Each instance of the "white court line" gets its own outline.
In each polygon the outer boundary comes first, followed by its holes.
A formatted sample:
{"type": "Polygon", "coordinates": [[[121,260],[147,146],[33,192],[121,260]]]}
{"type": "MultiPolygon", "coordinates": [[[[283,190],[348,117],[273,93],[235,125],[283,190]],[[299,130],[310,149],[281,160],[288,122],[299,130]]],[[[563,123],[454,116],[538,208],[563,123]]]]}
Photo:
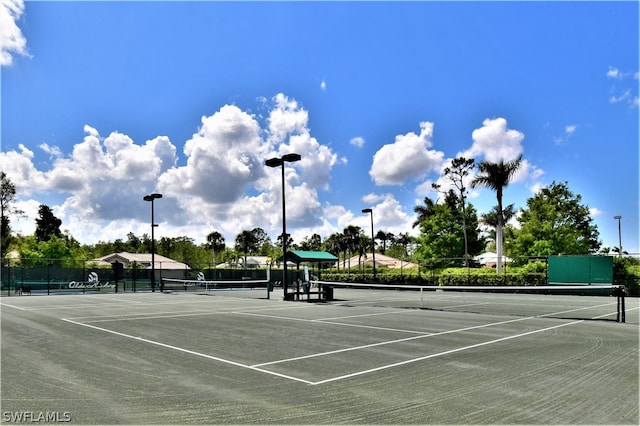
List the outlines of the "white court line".
{"type": "MultiPolygon", "coordinates": [[[[193,355],[213,360],[283,378],[311,385],[318,385],[333,382],[412,363],[493,344],[566,326],[581,323],[585,320],[579,320],[505,337],[429,355],[415,358],[370,369],[360,371],[315,382],[292,376],[266,370],[260,367],[292,361],[317,357],[343,352],[354,351],[360,349],[429,337],[454,333],[493,326],[508,323],[540,318],[537,315],[464,328],[429,334],[424,334],[407,338],[350,348],[346,348],[338,350],[258,364],[248,365],[205,354],[123,333],[63,318],[64,321],[128,338],[193,355]]],[[[320,320],[300,320],[321,323],[326,321],[320,320]]],[[[233,312],[250,315],[248,312],[233,312]]],[[[285,317],[286,320],[296,320],[291,318],[285,317]]],[[[338,325],[347,326],[346,324],[337,323],[338,325]]]]}
{"type": "MultiPolygon", "coordinates": [[[[164,318],[173,318],[203,315],[232,314],[237,314],[236,309],[246,310],[245,312],[252,312],[254,309],[250,306],[245,307],[221,307],[208,309],[206,310],[202,309],[179,312],[173,311],[156,312],[143,315],[139,313],[128,313],[116,315],[108,315],[73,317],[69,319],[76,320],[81,320],[85,323],[116,321],[138,320],[164,318]]],[[[268,310],[261,308],[255,310],[255,312],[268,310]]],[[[262,315],[268,317],[279,318],[275,316],[262,315]]],[[[290,307],[289,309],[294,309],[299,307],[290,307]]],[[[276,308],[279,309],[286,309],[288,308],[276,308]]]]}
{"type": "Polygon", "coordinates": [[[362,314],[342,316],[332,317],[317,319],[319,321],[326,321],[344,319],[357,318],[374,316],[394,314],[397,313],[407,313],[407,309],[396,309],[398,310],[394,310],[387,312],[382,312],[366,314],[362,314]]]}
{"type": "Polygon", "coordinates": [[[0,302],[0,305],[5,306],[16,309],[24,311],[28,311],[30,309],[28,309],[21,307],[10,304],[4,303],[5,302],[0,302]]]}
{"type": "MultiPolygon", "coordinates": [[[[104,303],[89,303],[85,304],[64,305],[50,306],[40,306],[20,308],[16,306],[6,305],[27,311],[45,311],[49,310],[70,309],[74,309],[93,308],[97,307],[101,308],[106,307],[132,307],[132,305],[127,303],[122,304],[104,303]]],[[[179,304],[183,304],[186,302],[170,302],[148,303],[144,303],[136,304],[135,307],[142,306],[153,306],[164,305],[179,304]]],[[[204,301],[199,302],[193,302],[196,303],[207,303],[204,301]]],[[[6,303],[1,303],[4,305],[6,303]]]]}
{"type": "Polygon", "coordinates": [[[583,322],[582,320],[572,322],[523,333],[476,344],[450,350],[438,353],[403,361],[353,373],[324,380],[310,383],[312,385],[318,385],[341,380],[378,371],[412,363],[467,350],[496,343],[521,337],[549,330],[583,322]]]}
{"type": "Polygon", "coordinates": [[[224,363],[239,367],[245,368],[256,371],[308,384],[313,384],[313,382],[295,377],[262,369],[254,366],[247,365],[221,358],[213,356],[167,344],[123,333],[92,325],[86,324],[68,319],[61,319],[67,322],[86,327],[120,336],[169,349],[189,354],[224,363]]]}
{"type": "Polygon", "coordinates": [[[533,317],[526,318],[521,318],[474,326],[434,333],[428,333],[424,332],[420,335],[407,338],[391,340],[365,345],[346,348],[325,352],[291,358],[256,364],[253,366],[262,366],[288,362],[293,361],[318,357],[339,353],[358,350],[373,347],[386,345],[401,342],[449,334],[494,326],[509,323],[521,321],[535,318],[533,317]]]}
{"type": "MultiPolygon", "coordinates": [[[[608,304],[604,304],[585,307],[567,310],[563,311],[555,312],[547,314],[542,314],[538,316],[540,317],[547,317],[555,315],[563,314],[584,310],[598,308],[610,306],[614,306],[617,304],[615,303],[606,303],[608,304]]],[[[595,317],[593,318],[598,318],[611,315],[615,315],[617,313],[615,312],[609,312],[609,313],[595,317]]]]}
{"type": "Polygon", "coordinates": [[[153,319],[175,318],[197,316],[227,314],[231,312],[227,311],[208,311],[191,311],[187,313],[157,313],[144,315],[136,314],[121,316],[88,317],[82,317],[72,318],[75,320],[83,320],[83,323],[115,322],[118,321],[131,321],[153,319]]]}
{"type": "MultiPolygon", "coordinates": [[[[91,303],[67,305],[46,306],[24,307],[20,307],[0,302],[0,305],[3,305],[26,311],[40,311],[66,309],[78,309],[98,307],[100,308],[107,307],[132,307],[132,305],[128,303],[119,304],[109,303],[91,303]]],[[[201,300],[192,300],[190,301],[180,300],[161,302],[140,302],[135,305],[136,307],[141,306],[149,306],[172,305],[189,303],[190,304],[217,304],[226,302],[230,299],[223,299],[215,298],[217,299],[201,300]]],[[[94,295],[96,298],[98,295],[94,295]]]]}
{"type": "MultiPolygon", "coordinates": [[[[63,321],[127,338],[173,350],[228,364],[239,367],[311,385],[316,385],[335,381],[384,369],[417,361],[484,345],[546,330],[546,329],[530,332],[469,346],[464,348],[460,348],[438,354],[433,354],[425,357],[417,358],[376,368],[320,381],[314,382],[293,376],[275,372],[260,368],[262,366],[300,359],[315,357],[329,354],[355,350],[370,347],[427,337],[427,335],[423,336],[414,336],[410,338],[402,339],[340,350],[300,357],[260,364],[248,365],[202,353],[144,338],[123,333],[69,319],[62,318],[63,321]]],[[[516,319],[502,322],[470,327],[438,333],[436,334],[445,334],[486,327],[499,324],[524,320],[525,319],[516,319]]],[[[546,328],[549,329],[559,327],[559,326],[546,328]]]]}
{"type": "Polygon", "coordinates": [[[351,327],[373,329],[379,330],[388,331],[418,334],[425,334],[426,332],[422,331],[418,331],[374,326],[370,326],[358,324],[351,324],[347,323],[333,322],[328,320],[320,319],[308,319],[287,317],[255,313],[251,312],[244,311],[242,312],[233,312],[234,314],[243,315],[263,317],[274,319],[279,319],[294,322],[318,322],[322,323],[342,326],[347,327],[351,327]]]}

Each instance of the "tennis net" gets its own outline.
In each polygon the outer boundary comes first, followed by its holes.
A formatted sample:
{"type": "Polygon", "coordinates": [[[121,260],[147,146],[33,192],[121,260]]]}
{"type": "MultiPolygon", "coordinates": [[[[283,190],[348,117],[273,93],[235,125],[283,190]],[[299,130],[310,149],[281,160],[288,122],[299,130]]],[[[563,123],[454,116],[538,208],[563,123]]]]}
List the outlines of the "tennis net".
{"type": "Polygon", "coordinates": [[[161,282],[163,292],[197,292],[203,294],[213,294],[213,292],[222,291],[230,292],[235,291],[244,291],[243,297],[251,297],[248,292],[255,292],[257,297],[258,293],[262,298],[267,294],[269,281],[264,279],[260,280],[196,280],[179,279],[163,278],[161,282]]]}
{"type": "Polygon", "coordinates": [[[608,285],[520,286],[425,286],[390,284],[345,283],[340,282],[316,281],[326,300],[353,306],[369,306],[424,309],[496,315],[604,320],[625,322],[624,286],[608,285]]]}

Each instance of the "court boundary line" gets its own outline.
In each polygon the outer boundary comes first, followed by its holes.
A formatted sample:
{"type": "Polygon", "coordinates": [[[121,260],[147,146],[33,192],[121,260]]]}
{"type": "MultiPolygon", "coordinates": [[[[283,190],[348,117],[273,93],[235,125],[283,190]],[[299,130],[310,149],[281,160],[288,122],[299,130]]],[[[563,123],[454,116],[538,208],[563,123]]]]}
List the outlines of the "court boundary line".
{"type": "Polygon", "coordinates": [[[566,326],[584,322],[584,320],[579,320],[540,329],[509,336],[475,344],[453,349],[438,353],[415,358],[370,369],[344,375],[311,383],[313,385],[318,385],[333,382],[379,371],[429,359],[451,354],[492,344],[525,336],[566,326]]]}
{"type": "Polygon", "coordinates": [[[145,343],[189,354],[224,363],[272,375],[291,380],[308,384],[313,384],[313,382],[293,376],[283,374],[240,363],[222,358],[187,349],[140,337],[131,335],[113,330],[110,330],[105,328],[83,323],[68,319],[62,318],[63,321],[101,331],[139,341],[145,343]]]}
{"type": "MultiPolygon", "coordinates": [[[[91,308],[114,307],[151,306],[167,305],[183,303],[185,302],[172,301],[174,302],[140,303],[131,304],[127,303],[120,304],[102,303],[92,303],[68,305],[46,306],[21,307],[1,302],[0,305],[11,307],[25,311],[47,311],[63,309],[76,309],[91,308]]],[[[206,301],[199,301],[193,303],[206,303],[206,301]]]]}
{"type": "MultiPolygon", "coordinates": [[[[518,319],[508,320],[463,328],[432,333],[428,332],[416,332],[421,334],[419,335],[405,338],[390,340],[364,345],[330,351],[291,358],[263,363],[253,365],[259,366],[270,365],[298,360],[330,355],[335,353],[339,353],[358,350],[373,347],[402,342],[420,339],[430,337],[455,333],[467,331],[475,329],[490,327],[503,324],[521,321],[533,318],[520,318],[518,319]]],[[[367,328],[378,329],[378,327],[369,327],[367,328]]],[[[323,321],[315,321],[317,322],[326,323],[323,321]]]]}
{"type": "MultiPolygon", "coordinates": [[[[264,317],[274,319],[279,319],[288,321],[307,322],[319,322],[327,324],[331,324],[348,327],[365,328],[396,332],[423,334],[427,332],[385,327],[370,326],[359,324],[352,324],[336,322],[332,322],[331,320],[315,319],[295,318],[264,314],[245,311],[233,311],[234,314],[251,316],[264,317]]],[[[384,313],[375,313],[377,314],[363,315],[357,315],[360,317],[381,315],[384,313]]],[[[394,313],[398,313],[403,311],[395,311],[394,313]]]]}
{"type": "MultiPolygon", "coordinates": [[[[320,353],[263,363],[249,365],[176,346],[116,331],[67,318],[60,319],[66,322],[153,345],[219,362],[246,369],[314,386],[346,379],[429,359],[476,348],[513,339],[584,322],[586,320],[578,320],[495,339],[479,343],[402,361],[317,381],[313,381],[290,375],[268,370],[260,367],[328,355],[406,341],[413,340],[439,335],[449,334],[514,322],[534,319],[538,317],[525,317],[458,329],[388,341],[320,353]]],[[[301,321],[309,321],[323,323],[323,321],[301,319],[301,321]]]]}

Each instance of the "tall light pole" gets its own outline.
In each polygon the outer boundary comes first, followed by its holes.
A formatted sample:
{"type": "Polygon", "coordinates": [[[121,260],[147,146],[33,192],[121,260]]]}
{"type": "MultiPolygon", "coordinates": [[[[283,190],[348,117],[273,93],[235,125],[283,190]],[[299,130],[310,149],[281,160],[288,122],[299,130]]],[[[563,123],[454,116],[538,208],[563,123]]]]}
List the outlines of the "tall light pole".
{"type": "Polygon", "coordinates": [[[618,230],[619,244],[618,249],[619,247],[619,256],[622,256],[622,252],[621,233],[621,220],[622,216],[618,215],[617,215],[613,217],[615,218],[613,219],[618,220],[618,230]]]}
{"type": "Polygon", "coordinates": [[[375,280],[376,274],[375,253],[375,239],[374,235],[373,216],[373,209],[369,208],[367,208],[362,210],[362,213],[369,213],[371,218],[371,225],[372,247],[372,252],[373,270],[373,274],[375,280]]]}
{"type": "Polygon", "coordinates": [[[286,258],[287,246],[286,219],[285,188],[284,162],[295,162],[301,160],[301,155],[294,153],[290,153],[278,158],[276,157],[266,160],[265,164],[270,167],[281,167],[282,183],[282,221],[283,225],[282,240],[283,262],[283,284],[284,300],[288,300],[287,289],[287,262],[286,258]]]}
{"type": "MultiPolygon", "coordinates": [[[[158,226],[154,221],[154,200],[162,198],[162,194],[157,193],[153,193],[143,197],[143,200],[146,201],[151,202],[151,250],[152,258],[151,265],[152,269],[151,276],[151,284],[152,292],[155,292],[155,247],[154,228],[158,226]]],[[[163,292],[162,283],[160,291],[163,292]]]]}

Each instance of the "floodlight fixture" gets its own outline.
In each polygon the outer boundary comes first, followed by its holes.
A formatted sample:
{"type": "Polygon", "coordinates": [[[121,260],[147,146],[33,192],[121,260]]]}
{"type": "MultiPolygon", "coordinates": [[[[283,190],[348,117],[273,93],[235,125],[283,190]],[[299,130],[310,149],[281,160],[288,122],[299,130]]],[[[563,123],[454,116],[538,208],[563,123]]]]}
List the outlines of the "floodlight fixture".
{"type": "MultiPolygon", "coordinates": [[[[151,193],[153,194],[145,195],[143,198],[144,201],[151,202],[151,253],[152,257],[151,264],[151,284],[152,292],[155,292],[155,247],[154,228],[158,226],[154,223],[154,200],[162,198],[162,194],[158,193],[151,193]]],[[[163,290],[163,286],[161,281],[161,293],[163,290]]]]}
{"type": "Polygon", "coordinates": [[[621,215],[617,215],[613,217],[615,218],[613,219],[618,220],[618,229],[619,244],[618,246],[619,254],[620,258],[622,255],[622,251],[621,234],[621,220],[622,216],[621,215]]]}
{"type": "Polygon", "coordinates": [[[295,162],[301,160],[301,155],[294,153],[284,154],[281,158],[276,157],[265,160],[265,165],[272,168],[281,167],[282,193],[282,221],[283,225],[282,240],[283,262],[283,277],[282,281],[283,285],[284,300],[288,300],[287,271],[287,258],[286,260],[287,246],[286,219],[285,188],[284,162],[295,162]]]}

